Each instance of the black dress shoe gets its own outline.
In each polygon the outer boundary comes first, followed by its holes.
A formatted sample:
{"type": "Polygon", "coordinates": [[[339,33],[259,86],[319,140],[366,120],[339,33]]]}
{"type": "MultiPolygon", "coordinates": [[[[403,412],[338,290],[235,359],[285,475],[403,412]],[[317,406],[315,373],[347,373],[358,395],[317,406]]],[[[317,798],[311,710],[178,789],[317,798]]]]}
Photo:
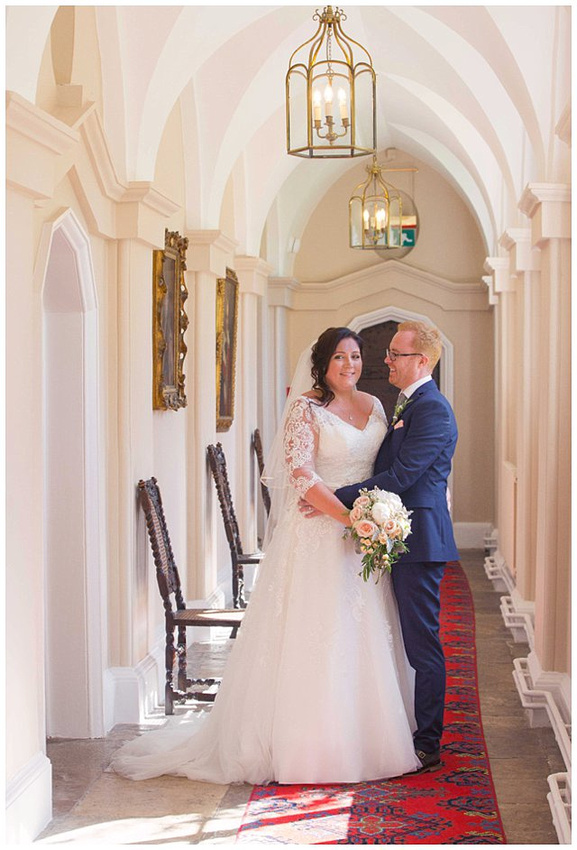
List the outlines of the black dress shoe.
{"type": "Polygon", "coordinates": [[[417,774],[436,771],[442,768],[442,764],[440,756],[440,750],[430,753],[426,753],[420,750],[415,750],[416,754],[422,766],[414,772],[417,774]]]}

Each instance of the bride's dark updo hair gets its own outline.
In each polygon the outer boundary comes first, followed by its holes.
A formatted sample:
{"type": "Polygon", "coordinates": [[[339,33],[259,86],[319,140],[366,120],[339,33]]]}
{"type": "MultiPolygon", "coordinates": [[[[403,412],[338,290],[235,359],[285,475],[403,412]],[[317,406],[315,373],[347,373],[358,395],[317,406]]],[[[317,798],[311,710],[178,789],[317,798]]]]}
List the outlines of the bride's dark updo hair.
{"type": "Polygon", "coordinates": [[[326,382],[325,378],[332,356],[340,343],[343,339],[350,338],[356,342],[362,355],[363,349],[363,341],[361,337],[347,327],[327,328],[321,335],[311,349],[311,358],[312,362],[311,375],[313,379],[313,389],[319,393],[319,401],[322,406],[326,406],[336,397],[326,382]]]}

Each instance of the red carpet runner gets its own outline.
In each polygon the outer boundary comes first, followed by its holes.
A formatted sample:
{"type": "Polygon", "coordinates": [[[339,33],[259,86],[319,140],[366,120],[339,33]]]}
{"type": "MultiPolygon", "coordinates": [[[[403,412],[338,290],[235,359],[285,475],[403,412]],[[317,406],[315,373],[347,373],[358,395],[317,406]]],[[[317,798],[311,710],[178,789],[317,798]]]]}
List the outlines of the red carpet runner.
{"type": "Polygon", "coordinates": [[[255,786],[236,839],[236,843],[326,844],[506,844],[497,804],[484,742],[477,691],[474,611],[468,581],[459,563],[448,564],[442,586],[441,630],[447,663],[447,691],[443,745],[443,768],[435,773],[389,780],[345,785],[273,785],[255,786]]]}

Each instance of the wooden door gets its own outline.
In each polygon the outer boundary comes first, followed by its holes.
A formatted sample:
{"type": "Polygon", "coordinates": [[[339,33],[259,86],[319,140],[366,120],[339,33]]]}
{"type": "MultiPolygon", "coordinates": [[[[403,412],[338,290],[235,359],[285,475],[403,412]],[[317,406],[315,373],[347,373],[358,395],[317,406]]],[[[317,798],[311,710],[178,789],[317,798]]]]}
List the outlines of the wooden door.
{"type": "MultiPolygon", "coordinates": [[[[389,370],[384,361],[386,349],[390,347],[391,341],[397,330],[399,322],[391,320],[363,329],[359,333],[364,343],[362,377],[358,384],[358,388],[379,398],[385,410],[389,422],[392,417],[397,397],[399,392],[398,388],[390,384],[388,379],[389,370]]],[[[438,387],[440,380],[440,361],[435,368],[432,376],[438,387]]]]}

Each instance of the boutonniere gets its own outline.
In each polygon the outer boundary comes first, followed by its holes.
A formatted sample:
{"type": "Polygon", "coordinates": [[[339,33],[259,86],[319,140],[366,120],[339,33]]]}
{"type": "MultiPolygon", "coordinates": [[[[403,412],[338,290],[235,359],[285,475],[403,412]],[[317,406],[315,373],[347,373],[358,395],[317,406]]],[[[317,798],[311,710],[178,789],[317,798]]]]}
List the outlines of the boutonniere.
{"type": "Polygon", "coordinates": [[[395,425],[406,408],[414,400],[411,398],[404,400],[402,404],[395,405],[394,414],[390,425],[395,425]]]}
{"type": "Polygon", "coordinates": [[[402,420],[400,420],[394,424],[393,429],[395,430],[404,427],[404,421],[402,420]]]}

